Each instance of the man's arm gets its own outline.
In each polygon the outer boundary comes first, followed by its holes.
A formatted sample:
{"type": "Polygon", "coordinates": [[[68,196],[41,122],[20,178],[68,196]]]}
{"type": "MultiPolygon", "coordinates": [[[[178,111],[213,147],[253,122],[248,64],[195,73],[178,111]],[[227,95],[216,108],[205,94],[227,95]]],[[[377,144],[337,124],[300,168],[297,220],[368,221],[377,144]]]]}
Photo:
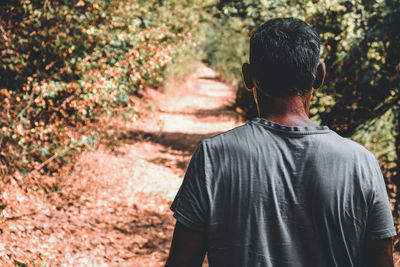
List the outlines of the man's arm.
{"type": "Polygon", "coordinates": [[[204,260],[206,249],[206,241],[205,234],[201,232],[197,232],[190,229],[185,226],[177,221],[174,232],[169,256],[165,267],[201,267],[204,260]]]}
{"type": "Polygon", "coordinates": [[[392,242],[392,238],[386,238],[388,239],[374,240],[367,240],[365,250],[363,267],[394,267],[393,258],[392,242]]]}

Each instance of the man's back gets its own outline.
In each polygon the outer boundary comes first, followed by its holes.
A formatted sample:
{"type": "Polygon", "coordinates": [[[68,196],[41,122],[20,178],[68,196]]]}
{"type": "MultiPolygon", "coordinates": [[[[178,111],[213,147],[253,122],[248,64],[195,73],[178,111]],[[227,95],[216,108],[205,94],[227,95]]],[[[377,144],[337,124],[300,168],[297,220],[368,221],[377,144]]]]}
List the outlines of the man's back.
{"type": "Polygon", "coordinates": [[[382,176],[374,156],[360,145],[339,136],[325,126],[309,126],[305,127],[285,126],[263,119],[258,118],[245,125],[207,139],[201,143],[193,156],[181,188],[171,208],[178,221],[191,229],[205,232],[207,237],[207,250],[210,267],[235,266],[358,266],[361,258],[365,239],[382,239],[395,235],[390,209],[382,176]]]}
{"type": "Polygon", "coordinates": [[[392,237],[396,234],[383,178],[377,162],[373,155],[361,146],[334,133],[326,127],[317,126],[308,118],[313,91],[321,87],[324,81],[326,71],[325,64],[319,60],[321,43],[317,33],[305,22],[295,18],[275,18],[264,23],[254,31],[250,39],[249,63],[245,62],[242,67],[245,88],[252,91],[259,118],[243,126],[222,134],[203,140],[193,155],[181,187],[171,207],[177,220],[166,267],[200,267],[207,250],[210,267],[236,266],[245,267],[359,266],[362,258],[365,266],[393,267],[392,237]]]}

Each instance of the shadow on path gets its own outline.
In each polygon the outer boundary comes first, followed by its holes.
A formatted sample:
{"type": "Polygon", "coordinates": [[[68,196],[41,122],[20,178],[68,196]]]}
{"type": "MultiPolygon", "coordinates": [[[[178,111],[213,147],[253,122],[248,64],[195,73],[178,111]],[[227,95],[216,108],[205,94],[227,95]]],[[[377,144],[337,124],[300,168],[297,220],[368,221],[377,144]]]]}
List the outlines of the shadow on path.
{"type": "Polygon", "coordinates": [[[183,111],[171,111],[167,110],[162,112],[163,114],[178,115],[186,115],[193,116],[199,119],[203,119],[211,117],[214,117],[218,119],[226,118],[231,119],[232,117],[232,113],[234,109],[232,106],[221,106],[216,108],[210,109],[197,109],[189,112],[183,111]]]}
{"type": "Polygon", "coordinates": [[[221,132],[214,132],[203,134],[190,133],[176,132],[158,132],[158,133],[139,130],[125,130],[127,131],[118,132],[110,136],[108,136],[106,144],[111,149],[120,144],[115,144],[114,140],[117,140],[126,144],[134,144],[139,141],[146,141],[155,143],[174,150],[178,150],[185,153],[190,154],[196,149],[201,140],[219,133],[221,132]]]}

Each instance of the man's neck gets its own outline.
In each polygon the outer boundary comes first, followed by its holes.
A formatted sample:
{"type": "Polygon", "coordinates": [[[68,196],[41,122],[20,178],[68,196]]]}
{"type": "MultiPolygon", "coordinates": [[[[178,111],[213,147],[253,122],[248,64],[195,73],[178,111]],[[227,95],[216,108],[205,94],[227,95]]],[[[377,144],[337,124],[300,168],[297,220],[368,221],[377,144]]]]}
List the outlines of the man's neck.
{"type": "Polygon", "coordinates": [[[315,126],[315,124],[310,120],[308,116],[309,112],[309,96],[296,96],[288,98],[274,97],[261,104],[260,109],[260,117],[261,117],[279,124],[291,126],[315,126]]]}

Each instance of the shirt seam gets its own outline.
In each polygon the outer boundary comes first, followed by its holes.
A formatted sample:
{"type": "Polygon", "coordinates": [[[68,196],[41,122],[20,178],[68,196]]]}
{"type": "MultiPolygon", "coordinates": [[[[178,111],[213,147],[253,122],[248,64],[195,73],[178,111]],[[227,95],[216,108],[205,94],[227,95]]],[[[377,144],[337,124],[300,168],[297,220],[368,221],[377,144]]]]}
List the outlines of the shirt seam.
{"type": "Polygon", "coordinates": [[[198,231],[204,232],[205,231],[205,227],[198,224],[194,222],[186,216],[184,215],[178,210],[170,208],[174,213],[173,215],[177,220],[178,221],[183,224],[187,227],[193,230],[198,231]]]}
{"type": "Polygon", "coordinates": [[[395,231],[396,233],[394,225],[393,227],[391,227],[380,230],[371,231],[367,231],[367,235],[377,235],[388,232],[393,231],[395,231]]]}
{"type": "Polygon", "coordinates": [[[262,123],[256,121],[252,121],[249,123],[255,123],[268,128],[274,131],[279,131],[277,132],[284,133],[290,135],[305,135],[324,134],[329,134],[333,132],[332,130],[328,129],[308,131],[287,131],[280,129],[278,129],[270,125],[262,123]]]}
{"type": "Polygon", "coordinates": [[[368,233],[368,231],[366,237],[366,238],[370,240],[384,239],[387,238],[397,236],[397,233],[395,228],[393,226],[392,228],[388,228],[384,230],[377,231],[368,233]]]}

